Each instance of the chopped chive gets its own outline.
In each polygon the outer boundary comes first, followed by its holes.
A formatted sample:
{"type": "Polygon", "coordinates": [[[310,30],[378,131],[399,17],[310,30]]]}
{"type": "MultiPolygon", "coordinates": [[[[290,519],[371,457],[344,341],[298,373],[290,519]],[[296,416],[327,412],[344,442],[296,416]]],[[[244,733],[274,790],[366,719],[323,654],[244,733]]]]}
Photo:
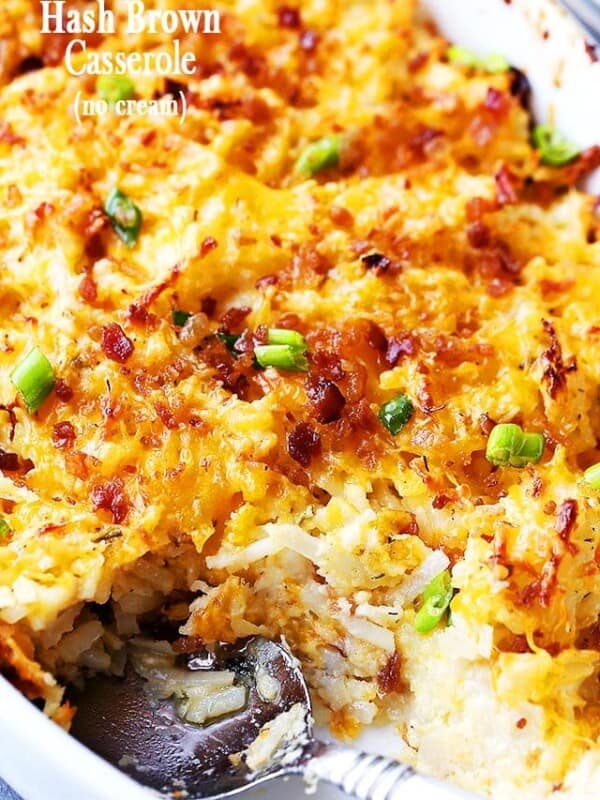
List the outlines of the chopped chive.
{"type": "Polygon", "coordinates": [[[584,475],[584,479],[592,488],[596,489],[600,489],[600,463],[591,466],[585,470],[584,475]]]}
{"type": "Polygon", "coordinates": [[[114,230],[119,237],[128,247],[132,247],[136,244],[142,224],[142,215],[140,210],[134,202],[122,192],[119,188],[115,187],[110,193],[105,203],[104,210],[108,217],[114,230]]]}
{"type": "Polygon", "coordinates": [[[55,378],[52,366],[40,348],[36,346],[15,368],[10,375],[11,381],[19,392],[29,412],[34,413],[39,409],[54,387],[55,378]]]}
{"type": "Polygon", "coordinates": [[[119,101],[131,99],[135,93],[135,86],[131,79],[127,76],[113,75],[103,75],[98,78],[96,82],[96,91],[100,98],[104,100],[112,106],[119,101]]]}
{"type": "Polygon", "coordinates": [[[408,396],[404,394],[399,395],[382,405],[378,415],[381,422],[391,434],[395,436],[401,431],[412,416],[414,412],[414,408],[413,404],[408,396]]]}
{"type": "Polygon", "coordinates": [[[327,136],[307,146],[301,154],[296,163],[295,167],[296,171],[310,176],[314,176],[319,172],[325,169],[338,167],[340,160],[342,141],[339,136],[327,136]]]}
{"type": "Polygon", "coordinates": [[[446,52],[446,56],[451,63],[463,65],[463,66],[482,69],[491,74],[497,74],[506,72],[510,69],[510,65],[506,58],[501,54],[497,53],[492,53],[483,57],[479,57],[472,51],[457,45],[451,45],[446,52]]]}
{"type": "Polygon", "coordinates": [[[9,525],[4,518],[0,518],[0,539],[3,539],[9,533],[11,529],[9,525]]]}
{"type": "Polygon", "coordinates": [[[416,615],[413,623],[416,631],[420,633],[427,633],[434,629],[439,623],[448,609],[453,596],[453,591],[451,583],[450,573],[446,570],[434,578],[425,588],[422,595],[423,603],[416,615]]]}
{"type": "Polygon", "coordinates": [[[486,459],[495,466],[504,466],[523,467],[530,463],[536,463],[541,459],[545,444],[544,436],[540,433],[524,433],[520,425],[512,424],[497,424],[489,435],[486,450],[486,459]]]}
{"type": "Polygon", "coordinates": [[[191,316],[191,313],[180,310],[173,310],[172,315],[172,320],[174,325],[178,327],[183,327],[191,316]]]}
{"type": "Polygon", "coordinates": [[[303,335],[296,331],[285,329],[270,328],[268,331],[268,344],[273,345],[288,345],[292,347],[295,347],[303,351],[307,350],[307,344],[303,335]]]}
{"type": "Polygon", "coordinates": [[[256,360],[261,367],[273,367],[287,371],[296,372],[304,372],[308,371],[310,365],[303,351],[299,348],[284,344],[268,344],[254,347],[256,360]]]}
{"type": "Polygon", "coordinates": [[[549,166],[563,166],[573,161],[579,156],[580,152],[579,148],[569,142],[550,126],[546,125],[538,125],[533,130],[531,139],[534,147],[539,150],[542,164],[549,166]]]}

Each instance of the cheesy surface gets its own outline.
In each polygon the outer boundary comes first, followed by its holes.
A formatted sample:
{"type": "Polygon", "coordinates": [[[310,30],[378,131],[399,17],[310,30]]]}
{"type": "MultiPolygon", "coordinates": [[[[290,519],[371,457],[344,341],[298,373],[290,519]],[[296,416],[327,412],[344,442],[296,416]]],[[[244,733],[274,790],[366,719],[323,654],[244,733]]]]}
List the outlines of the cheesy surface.
{"type": "MultiPolygon", "coordinates": [[[[532,146],[523,77],[448,63],[446,43],[409,0],[305,0],[298,9],[270,0],[224,1],[222,35],[182,37],[200,65],[191,79],[136,78],[136,95],[149,100],[185,92],[187,118],[106,115],[75,122],[76,94],[95,97],[95,79],[71,77],[61,63],[69,36],[40,35],[37,1],[4,0],[0,14],[0,505],[9,529],[0,542],[0,662],[6,675],[64,724],[72,711],[61,703],[61,686],[83,670],[114,669],[126,638],[137,633],[145,617],[159,614],[202,642],[231,641],[256,633],[285,638],[303,664],[321,714],[338,735],[352,737],[365,725],[391,721],[400,734],[397,754],[425,770],[496,798],[588,798],[600,791],[599,578],[600,513],[597,491],[583,480],[583,469],[599,461],[600,248],[595,200],[573,187],[599,161],[596,148],[564,167],[545,167],[532,146]],[[493,425],[508,421],[545,436],[544,457],[526,468],[493,467],[484,456],[493,425]],[[256,368],[253,352],[269,328],[289,328],[307,337],[310,366],[308,373],[256,368]],[[48,357],[58,381],[38,412],[29,413],[9,377],[35,345],[48,357]],[[448,567],[454,589],[450,621],[422,635],[413,627],[424,585],[448,567]],[[142,210],[142,228],[134,248],[119,240],[102,207],[117,186],[142,210]],[[344,142],[340,164],[308,178],[293,166],[308,145],[329,135],[344,142]],[[380,406],[402,392],[416,410],[401,432],[392,437],[378,418],[380,406]],[[173,322],[174,310],[191,315],[183,327],[173,322]]],[[[89,37],[89,49],[151,52],[169,41],[160,35],[89,37]]],[[[152,8],[184,8],[184,0],[164,0],[152,8]]],[[[113,0],[112,9],[124,16],[126,0],[113,0]]]]}

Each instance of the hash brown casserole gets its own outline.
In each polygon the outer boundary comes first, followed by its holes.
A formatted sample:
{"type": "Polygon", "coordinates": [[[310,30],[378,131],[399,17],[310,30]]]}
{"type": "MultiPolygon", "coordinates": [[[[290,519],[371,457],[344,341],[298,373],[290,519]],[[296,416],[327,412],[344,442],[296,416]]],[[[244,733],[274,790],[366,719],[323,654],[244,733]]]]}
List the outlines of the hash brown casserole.
{"type": "MultiPolygon", "coordinates": [[[[38,0],[3,0],[0,16],[0,372],[0,506],[0,661],[3,673],[64,726],[73,715],[61,688],[89,671],[123,669],[124,642],[157,616],[180,628],[181,645],[235,640],[253,634],[285,638],[304,666],[320,715],[340,737],[353,737],[367,724],[391,721],[406,743],[398,754],[419,768],[496,798],[589,798],[600,792],[600,572],[599,497],[585,470],[599,462],[600,223],[595,200],[575,187],[600,161],[597,147],[550,165],[532,144],[527,80],[517,71],[448,55],[448,46],[410,0],[305,0],[298,9],[275,0],[222,1],[222,35],[182,37],[199,62],[192,78],[136,77],[135,96],[148,99],[185,93],[187,120],[156,116],[74,118],[75,95],[95,96],[96,79],[71,77],[62,64],[68,36],[40,35],[38,0]],[[543,453],[522,461],[489,458],[491,433],[509,422],[543,445],[543,453]],[[17,370],[34,347],[33,357],[51,369],[53,389],[43,403],[28,400],[17,370]],[[444,604],[432,625],[418,623],[431,581],[451,575],[450,616],[444,604]],[[110,194],[130,215],[111,217],[110,194]],[[124,233],[133,215],[136,231],[129,242],[124,233]]],[[[169,44],[167,36],[87,36],[88,49],[146,51],[169,44]]],[[[184,8],[184,0],[157,0],[154,8],[184,8]]],[[[113,0],[112,9],[123,16],[127,0],[113,0]]]]}

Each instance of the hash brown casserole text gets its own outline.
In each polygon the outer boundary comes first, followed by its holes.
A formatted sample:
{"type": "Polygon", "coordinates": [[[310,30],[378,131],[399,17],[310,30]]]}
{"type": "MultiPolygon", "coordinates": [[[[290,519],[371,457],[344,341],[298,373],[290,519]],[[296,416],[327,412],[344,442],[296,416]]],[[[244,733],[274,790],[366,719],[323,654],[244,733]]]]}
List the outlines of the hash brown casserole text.
{"type": "MultiPolygon", "coordinates": [[[[3,0],[0,16],[0,404],[0,502],[4,522],[0,550],[0,659],[4,674],[65,726],[73,713],[60,688],[83,672],[123,669],[124,644],[148,618],[165,617],[193,642],[232,641],[254,633],[285,638],[305,668],[322,719],[340,736],[353,737],[364,725],[389,720],[407,743],[398,753],[419,768],[498,798],[588,798],[600,792],[600,576],[599,494],[583,472],[600,460],[600,250],[596,201],[574,187],[600,160],[595,147],[559,166],[545,164],[531,143],[526,81],[521,73],[448,58],[448,45],[407,0],[305,0],[298,9],[275,0],[221,2],[223,34],[183,38],[200,65],[192,79],[135,78],[135,94],[147,99],[186,92],[187,119],[110,115],[74,122],[76,92],[95,96],[95,78],[72,78],[61,64],[68,36],[40,35],[37,0],[3,0]],[[520,466],[491,464],[485,453],[493,429],[513,422],[543,443],[543,455],[520,466]],[[55,387],[43,403],[26,406],[13,372],[35,346],[51,366],[55,387]],[[429,582],[448,569],[455,595],[434,626],[416,624],[429,582]],[[117,186],[129,216],[139,208],[142,227],[127,240],[105,204],[117,186]],[[284,329],[306,342],[307,355],[276,339],[284,329]],[[400,396],[404,407],[379,415],[382,406],[400,396]],[[319,147],[332,148],[315,168],[319,147]]],[[[142,51],[165,46],[168,36],[89,36],[89,49],[142,51]]],[[[184,8],[185,0],[163,0],[156,8],[184,8]]],[[[112,8],[123,15],[126,0],[113,0],[112,8]]]]}

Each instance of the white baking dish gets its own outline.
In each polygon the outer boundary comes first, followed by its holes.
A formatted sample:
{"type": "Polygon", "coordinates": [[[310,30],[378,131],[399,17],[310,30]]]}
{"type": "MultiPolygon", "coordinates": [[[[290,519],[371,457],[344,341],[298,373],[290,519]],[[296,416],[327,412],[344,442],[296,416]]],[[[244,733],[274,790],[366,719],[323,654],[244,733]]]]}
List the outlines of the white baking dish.
{"type": "MultiPolygon", "coordinates": [[[[600,63],[594,63],[583,34],[553,0],[436,0],[421,0],[424,12],[431,14],[447,37],[481,53],[501,52],[515,65],[526,71],[534,88],[535,110],[539,117],[549,119],[568,137],[583,147],[600,141],[600,63]]],[[[47,719],[0,677],[0,774],[27,800],[149,800],[153,795],[88,751],[47,719]]],[[[385,735],[372,730],[363,744],[367,748],[388,754],[401,752],[400,741],[386,729],[385,735]]],[[[247,796],[248,800],[276,800],[282,796],[282,784],[275,784],[247,796]]],[[[285,787],[286,800],[296,800],[302,796],[302,784],[296,781],[285,787]]],[[[339,792],[321,786],[313,797],[324,800],[342,797],[339,792]]]]}

